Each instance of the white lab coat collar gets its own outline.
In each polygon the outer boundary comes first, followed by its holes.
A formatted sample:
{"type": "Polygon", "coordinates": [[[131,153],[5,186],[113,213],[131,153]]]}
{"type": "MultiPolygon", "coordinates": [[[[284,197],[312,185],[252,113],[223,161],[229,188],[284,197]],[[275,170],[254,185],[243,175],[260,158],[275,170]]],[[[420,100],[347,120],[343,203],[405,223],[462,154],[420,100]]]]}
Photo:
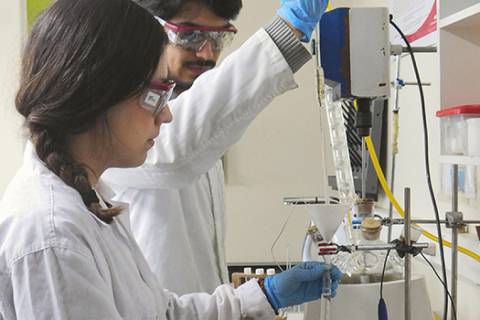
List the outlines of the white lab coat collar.
{"type": "MultiPolygon", "coordinates": [[[[128,211],[129,205],[124,202],[113,200],[115,193],[101,178],[97,183],[93,188],[99,198],[115,206],[119,206],[123,209],[119,217],[122,216],[121,222],[130,230],[129,215],[128,211]]],[[[29,139],[26,143],[23,157],[24,161],[24,166],[34,171],[39,171],[42,175],[44,174],[51,175],[55,179],[62,179],[52,172],[38,156],[35,150],[33,143],[29,139]]],[[[101,220],[96,215],[89,211],[96,221],[103,226],[108,226],[108,224],[101,220]]],[[[62,181],[63,185],[65,183],[62,181]]]]}
{"type": "Polygon", "coordinates": [[[33,170],[39,169],[37,170],[43,171],[48,170],[48,172],[52,172],[45,166],[45,164],[38,156],[34,147],[33,143],[29,140],[28,139],[25,145],[24,153],[23,157],[24,165],[33,170]]]}

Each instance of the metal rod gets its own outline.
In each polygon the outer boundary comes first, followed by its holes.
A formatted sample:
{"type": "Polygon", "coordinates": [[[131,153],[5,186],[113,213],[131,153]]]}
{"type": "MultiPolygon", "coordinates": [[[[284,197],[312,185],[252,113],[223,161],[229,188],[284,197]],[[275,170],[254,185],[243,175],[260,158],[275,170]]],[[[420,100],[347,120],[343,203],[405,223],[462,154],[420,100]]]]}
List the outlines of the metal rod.
{"type": "MultiPolygon", "coordinates": [[[[342,245],[340,246],[336,244],[331,244],[319,246],[318,254],[321,256],[327,256],[336,254],[340,252],[347,252],[351,253],[357,251],[378,251],[397,250],[399,244],[395,243],[391,243],[387,244],[383,244],[361,245],[342,245]]],[[[412,248],[421,249],[419,250],[430,248],[432,244],[426,243],[412,243],[411,246],[412,248]]],[[[303,261],[308,261],[307,259],[303,261]]]]}
{"type": "MultiPolygon", "coordinates": [[[[395,177],[395,171],[396,157],[397,151],[392,152],[392,161],[391,174],[390,187],[392,194],[394,193],[395,177]]],[[[393,104],[393,110],[392,110],[394,114],[399,112],[399,95],[400,87],[395,85],[395,92],[393,104]]],[[[397,54],[396,59],[396,64],[395,81],[397,81],[400,77],[401,56],[397,54]]],[[[388,214],[389,219],[393,219],[393,205],[391,201],[389,204],[389,216],[388,214]]],[[[392,237],[392,225],[388,225],[388,242],[390,242],[392,237]]]]}
{"type": "MultiPolygon", "coordinates": [[[[437,52],[437,48],[435,47],[411,47],[413,51],[413,52],[422,53],[433,53],[437,52]]],[[[402,47],[402,52],[406,53],[409,52],[408,47],[402,47]]]]}
{"type": "Polygon", "coordinates": [[[453,176],[452,183],[453,181],[452,188],[452,210],[453,212],[457,212],[458,210],[458,164],[454,164],[453,167],[453,176]]]}
{"type": "MultiPolygon", "coordinates": [[[[410,81],[408,81],[403,83],[406,86],[418,86],[418,82],[410,81]]],[[[432,85],[431,82],[422,82],[422,86],[430,86],[432,85]]]]}
{"type": "MultiPolygon", "coordinates": [[[[452,230],[452,251],[451,249],[452,260],[451,288],[452,303],[453,307],[451,309],[451,319],[456,320],[457,318],[455,313],[457,302],[457,294],[458,260],[458,224],[454,224],[452,230]]],[[[454,164],[453,166],[452,205],[452,212],[458,212],[458,164],[454,164]]]]}
{"type": "MultiPolygon", "coordinates": [[[[400,87],[398,86],[395,87],[395,92],[393,104],[393,112],[395,112],[399,110],[399,95],[400,87]]],[[[396,81],[400,79],[400,73],[401,67],[400,69],[401,63],[401,58],[400,56],[396,56],[396,66],[395,79],[396,81]]]]}
{"type": "MultiPolygon", "coordinates": [[[[403,81],[401,87],[406,86],[418,86],[418,82],[412,81],[403,81]]],[[[432,85],[431,82],[422,82],[422,86],[430,86],[432,85]]],[[[395,86],[396,84],[396,83],[392,81],[391,84],[395,86]]]]}
{"type": "MultiPolygon", "coordinates": [[[[404,308],[405,316],[405,320],[411,320],[411,311],[410,290],[411,268],[411,255],[408,253],[406,253],[405,258],[405,278],[404,282],[405,294],[405,304],[404,308]]],[[[410,206],[411,202],[410,195],[410,189],[406,187],[404,191],[405,211],[405,240],[407,245],[411,245],[411,232],[410,225],[411,227],[410,216],[410,206]]]]}
{"type": "Polygon", "coordinates": [[[458,226],[454,226],[452,229],[452,248],[451,252],[452,258],[451,284],[452,304],[455,308],[451,307],[451,319],[456,320],[457,318],[455,314],[455,311],[457,304],[457,292],[458,270],[458,226]]]}
{"type": "MultiPolygon", "coordinates": [[[[352,245],[346,246],[353,251],[367,251],[386,250],[391,250],[395,249],[397,245],[396,244],[392,244],[388,243],[390,244],[368,245],[352,245]]],[[[425,249],[429,247],[429,243],[412,243],[411,246],[415,248],[425,249]]]]}
{"type": "Polygon", "coordinates": [[[282,202],[286,205],[297,205],[316,204],[339,203],[338,199],[333,197],[329,197],[328,201],[323,197],[319,197],[314,196],[310,197],[284,197],[282,202]]]}
{"type": "MultiPolygon", "coordinates": [[[[406,53],[410,52],[408,47],[404,47],[400,45],[391,45],[391,49],[390,54],[396,56],[403,54],[401,53],[406,53]]],[[[429,47],[426,46],[422,47],[411,47],[411,48],[413,52],[422,53],[432,53],[437,52],[437,48],[436,47],[428,46],[429,47]]]]}
{"type": "MultiPolygon", "coordinates": [[[[384,219],[382,222],[383,225],[399,225],[404,224],[404,219],[384,219]]],[[[436,220],[430,219],[411,219],[411,223],[416,224],[437,224],[436,220]]],[[[462,224],[480,224],[480,220],[462,220],[462,224]]],[[[446,220],[440,220],[441,225],[442,224],[446,224],[446,220]]]]}

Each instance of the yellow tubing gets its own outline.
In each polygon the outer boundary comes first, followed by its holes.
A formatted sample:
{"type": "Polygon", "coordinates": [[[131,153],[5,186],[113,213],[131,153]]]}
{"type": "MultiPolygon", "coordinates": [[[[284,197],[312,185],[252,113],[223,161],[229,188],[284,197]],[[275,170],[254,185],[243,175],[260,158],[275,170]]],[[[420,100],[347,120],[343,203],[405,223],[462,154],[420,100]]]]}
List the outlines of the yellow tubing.
{"type": "MultiPolygon", "coordinates": [[[[388,185],[381,167],[378,160],[377,155],[372,142],[371,137],[367,136],[369,137],[365,137],[365,141],[367,145],[371,160],[376,172],[379,181],[385,193],[399,214],[400,214],[403,218],[405,214],[403,209],[395,198],[390,189],[388,185]]],[[[466,248],[459,246],[458,251],[463,253],[468,256],[474,259],[478,262],[480,262],[480,255],[466,248]]],[[[426,237],[436,242],[439,240],[435,235],[427,231],[422,229],[422,234],[426,237]]],[[[451,248],[451,243],[445,240],[442,241],[444,245],[451,248]]]]}

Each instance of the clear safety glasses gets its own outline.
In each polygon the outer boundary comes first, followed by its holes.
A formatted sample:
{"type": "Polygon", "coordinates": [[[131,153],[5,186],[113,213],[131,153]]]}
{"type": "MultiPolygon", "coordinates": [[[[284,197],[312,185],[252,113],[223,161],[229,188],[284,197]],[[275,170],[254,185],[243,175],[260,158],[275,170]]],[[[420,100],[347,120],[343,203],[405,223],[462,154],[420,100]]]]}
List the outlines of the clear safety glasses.
{"type": "Polygon", "coordinates": [[[151,112],[155,116],[157,116],[167,104],[171,96],[176,83],[172,80],[164,81],[152,80],[145,91],[140,97],[140,105],[144,108],[151,112]]]}
{"type": "Polygon", "coordinates": [[[234,26],[220,27],[198,26],[188,26],[176,24],[166,21],[158,17],[155,17],[164,28],[171,43],[182,48],[195,51],[200,51],[204,46],[207,41],[210,41],[213,51],[220,51],[231,43],[237,30],[234,26]]]}

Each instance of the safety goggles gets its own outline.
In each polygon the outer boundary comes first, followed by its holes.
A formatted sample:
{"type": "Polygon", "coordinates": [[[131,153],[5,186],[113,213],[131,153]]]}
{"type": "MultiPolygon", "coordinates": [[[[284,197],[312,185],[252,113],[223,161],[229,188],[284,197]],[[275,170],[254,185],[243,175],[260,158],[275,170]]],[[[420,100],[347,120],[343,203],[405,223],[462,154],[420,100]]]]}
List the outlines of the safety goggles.
{"type": "Polygon", "coordinates": [[[207,41],[210,41],[213,51],[220,51],[231,43],[237,30],[234,26],[220,27],[198,26],[188,26],[176,24],[164,20],[158,17],[155,17],[164,28],[168,36],[170,43],[188,50],[199,51],[203,48],[207,41]]]}
{"type": "Polygon", "coordinates": [[[164,81],[152,80],[149,85],[145,91],[140,98],[140,102],[141,106],[151,112],[155,116],[157,116],[167,104],[171,96],[176,83],[172,80],[164,81]]]}

